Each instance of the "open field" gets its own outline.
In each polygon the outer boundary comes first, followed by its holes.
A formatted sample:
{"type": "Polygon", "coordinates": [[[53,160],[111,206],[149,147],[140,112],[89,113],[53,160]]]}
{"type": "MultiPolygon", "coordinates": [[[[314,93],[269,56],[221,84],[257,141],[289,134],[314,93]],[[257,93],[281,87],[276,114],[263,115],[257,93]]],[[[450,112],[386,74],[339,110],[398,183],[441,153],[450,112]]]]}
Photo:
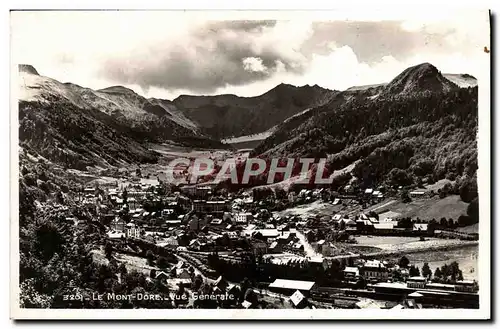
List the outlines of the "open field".
{"type": "Polygon", "coordinates": [[[380,253],[391,253],[386,256],[380,255],[384,259],[398,261],[404,255],[409,259],[411,263],[421,268],[426,261],[434,273],[436,267],[440,267],[446,263],[457,261],[463,272],[464,279],[477,279],[477,273],[478,263],[477,259],[478,251],[478,242],[464,241],[453,239],[448,239],[426,238],[426,241],[419,241],[419,238],[409,237],[369,236],[357,236],[358,245],[363,246],[370,246],[380,248],[380,253]]]}
{"type": "Polygon", "coordinates": [[[405,251],[415,251],[435,248],[459,246],[463,245],[464,241],[456,239],[448,239],[428,238],[424,241],[420,241],[419,237],[379,236],[375,236],[364,235],[355,237],[357,244],[361,246],[369,246],[376,247],[388,252],[405,251]]]}
{"type": "Polygon", "coordinates": [[[149,175],[153,176],[157,176],[162,180],[166,180],[170,175],[174,174],[179,175],[184,169],[188,169],[188,172],[192,172],[190,167],[184,164],[180,164],[176,165],[175,173],[173,173],[170,164],[172,160],[180,158],[185,158],[192,161],[196,159],[210,159],[217,165],[222,166],[225,160],[232,159],[237,163],[245,161],[249,154],[249,151],[241,151],[218,149],[209,149],[191,148],[168,143],[162,144],[149,144],[149,148],[161,154],[162,156],[157,164],[143,164],[139,167],[129,168],[133,170],[140,168],[142,175],[145,176],[149,175]]]}
{"type": "Polygon", "coordinates": [[[227,144],[237,144],[245,142],[257,141],[261,141],[269,137],[276,129],[276,127],[272,127],[266,131],[259,133],[255,134],[236,137],[224,139],[221,140],[222,143],[227,144]]]}
{"type": "MultiPolygon", "coordinates": [[[[424,263],[427,262],[433,273],[437,267],[440,267],[446,263],[449,264],[454,261],[456,261],[463,273],[464,279],[474,280],[478,280],[478,245],[473,246],[467,246],[460,248],[445,250],[430,251],[417,253],[411,253],[406,255],[410,262],[421,269],[424,263]]],[[[392,259],[396,261],[400,258],[396,257],[392,259]]]]}
{"type": "Polygon", "coordinates": [[[392,236],[379,236],[363,235],[355,236],[355,240],[357,241],[357,245],[369,246],[373,246],[378,247],[384,249],[391,249],[388,247],[392,246],[401,245],[412,242],[418,242],[420,238],[416,237],[392,236]]]}
{"type": "Polygon", "coordinates": [[[332,253],[336,255],[353,254],[365,254],[379,252],[383,250],[379,247],[373,246],[362,245],[347,243],[339,243],[335,245],[336,249],[336,250],[332,253]]]}
{"type": "MultiPolygon", "coordinates": [[[[141,272],[146,275],[149,276],[151,269],[160,270],[156,267],[147,265],[147,259],[135,256],[119,253],[114,253],[113,257],[120,263],[124,263],[128,272],[134,271],[141,272]]],[[[102,246],[100,249],[96,249],[91,251],[94,262],[98,264],[109,265],[109,261],[105,256],[102,246]]]]}
{"type": "Polygon", "coordinates": [[[475,224],[463,227],[460,227],[456,229],[457,231],[465,233],[479,233],[479,223],[477,223],[475,224]]]}
{"type": "Polygon", "coordinates": [[[446,179],[441,179],[433,184],[425,185],[425,189],[430,190],[432,190],[437,191],[437,190],[442,188],[448,183],[454,183],[450,180],[446,179]]]}
{"type": "Polygon", "coordinates": [[[264,139],[258,139],[254,140],[251,140],[234,143],[230,143],[230,145],[236,149],[248,149],[252,150],[258,146],[264,139]]]}
{"type": "Polygon", "coordinates": [[[228,155],[230,156],[234,154],[234,152],[230,150],[214,149],[206,149],[192,148],[170,144],[165,143],[163,144],[150,144],[149,148],[163,155],[168,158],[187,158],[191,159],[198,158],[211,158],[215,160],[221,160],[225,159],[228,155]]]}
{"type": "Polygon", "coordinates": [[[311,203],[307,204],[300,205],[283,210],[283,211],[276,212],[274,213],[281,216],[292,215],[296,215],[301,217],[306,218],[310,216],[321,215],[330,215],[334,212],[340,211],[345,206],[339,205],[333,205],[330,203],[318,200],[311,203]]]}
{"type": "Polygon", "coordinates": [[[92,257],[94,263],[101,265],[105,265],[107,266],[109,265],[109,261],[105,256],[101,246],[101,248],[99,249],[91,250],[90,253],[92,257]]]}
{"type": "MultiPolygon", "coordinates": [[[[287,192],[289,191],[291,187],[302,179],[301,175],[297,175],[276,183],[266,185],[266,188],[275,189],[277,188],[282,189],[287,192]]],[[[349,173],[354,169],[355,165],[361,160],[357,160],[355,161],[349,165],[341,169],[337,170],[336,169],[330,177],[335,178],[346,173],[349,173]]],[[[308,170],[308,175],[312,174],[312,170],[308,170]]],[[[253,187],[256,188],[260,188],[260,186],[256,186],[258,187],[253,187]]]]}
{"type": "Polygon", "coordinates": [[[126,267],[128,272],[135,271],[139,272],[143,272],[144,274],[149,276],[151,269],[154,269],[158,271],[161,270],[156,267],[147,265],[147,259],[135,256],[128,255],[126,254],[117,253],[116,252],[115,257],[119,262],[124,263],[126,267]]]}
{"type": "Polygon", "coordinates": [[[390,211],[400,213],[402,217],[406,217],[419,218],[426,221],[435,218],[438,222],[441,217],[451,218],[456,221],[460,215],[466,214],[468,204],[460,200],[460,196],[456,195],[452,195],[442,199],[437,196],[430,198],[414,199],[408,203],[404,203],[400,200],[394,199],[394,202],[386,204],[385,206],[375,205],[367,209],[366,211],[371,211],[373,210],[379,213],[386,211],[390,211]]]}

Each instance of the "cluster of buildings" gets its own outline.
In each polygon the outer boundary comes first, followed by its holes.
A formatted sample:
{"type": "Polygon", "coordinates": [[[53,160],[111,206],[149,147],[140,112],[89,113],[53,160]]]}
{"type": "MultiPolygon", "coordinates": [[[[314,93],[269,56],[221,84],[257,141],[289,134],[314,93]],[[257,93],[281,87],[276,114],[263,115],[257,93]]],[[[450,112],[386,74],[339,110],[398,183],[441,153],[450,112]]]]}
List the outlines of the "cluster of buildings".
{"type": "Polygon", "coordinates": [[[410,272],[408,267],[402,267],[397,264],[391,264],[386,261],[372,260],[356,259],[354,266],[346,266],[343,272],[344,274],[344,280],[347,282],[356,282],[361,276],[369,283],[375,284],[380,282],[389,283],[397,281],[402,281],[406,282],[409,288],[422,288],[426,287],[439,288],[454,289],[458,291],[465,291],[474,292],[474,281],[457,281],[458,288],[452,285],[437,283],[432,283],[426,278],[421,276],[415,277],[410,277],[410,272]]]}
{"type": "MultiPolygon", "coordinates": [[[[313,247],[314,251],[327,257],[337,242],[331,238],[330,232],[344,232],[348,234],[378,234],[382,235],[403,234],[428,235],[428,224],[414,223],[410,226],[401,227],[397,214],[366,214],[362,212],[355,215],[345,210],[330,215],[312,218],[293,216],[277,216],[261,206],[262,201],[247,193],[217,195],[211,186],[190,185],[182,186],[176,191],[162,189],[160,183],[152,180],[127,184],[113,184],[96,187],[87,186],[78,196],[78,201],[94,215],[95,220],[106,226],[109,239],[131,238],[147,240],[159,246],[170,248],[179,252],[239,251],[243,248],[241,241],[248,241],[250,251],[257,255],[271,255],[288,254],[306,258],[306,249],[313,247]],[[306,236],[305,242],[300,236],[306,236]],[[321,236],[315,233],[321,231],[321,236]]],[[[411,277],[408,269],[375,260],[357,260],[356,265],[344,267],[343,274],[344,283],[355,285],[362,277],[372,291],[382,294],[409,292],[425,296],[431,290],[445,294],[464,293],[475,293],[476,284],[464,281],[451,285],[438,284],[421,277],[411,277]]],[[[287,295],[294,306],[300,308],[307,304],[307,299],[316,287],[315,282],[277,279],[269,285],[269,290],[287,295]]],[[[291,191],[284,196],[291,203],[303,200],[329,199],[333,205],[344,203],[341,197],[333,197],[327,189],[309,190],[305,189],[298,192],[291,191]]],[[[366,189],[361,197],[362,202],[380,202],[385,196],[380,190],[366,189]]],[[[179,267],[174,274],[170,273],[164,277],[187,281],[192,275],[179,267]]],[[[79,226],[79,221],[71,215],[65,219],[79,226]]],[[[286,261],[286,257],[275,257],[274,262],[286,261]]],[[[165,274],[157,273],[159,279],[165,274]]],[[[321,263],[326,263],[323,257],[321,263]]]]}
{"type": "Polygon", "coordinates": [[[438,283],[422,276],[410,276],[407,268],[401,268],[397,265],[393,266],[388,266],[387,262],[381,262],[377,260],[360,260],[357,266],[346,266],[343,272],[344,276],[345,288],[332,288],[319,286],[315,281],[276,279],[268,285],[268,289],[273,292],[288,296],[295,307],[304,307],[308,299],[333,303],[341,300],[348,303],[341,307],[352,308],[393,308],[397,309],[422,308],[424,304],[429,306],[464,307],[477,308],[479,300],[477,281],[461,280],[451,284],[438,283]],[[397,281],[392,280],[395,272],[399,272],[402,277],[397,281]],[[362,279],[366,280],[367,284],[355,287],[353,286],[362,279]],[[387,307],[385,302],[397,302],[395,306],[387,307]]]}
{"type": "Polygon", "coordinates": [[[314,225],[308,224],[309,228],[322,227],[328,230],[345,231],[351,234],[389,235],[409,235],[411,236],[424,235],[428,234],[428,224],[412,222],[410,227],[402,223],[397,216],[387,216],[383,214],[378,218],[362,213],[357,215],[338,213],[331,216],[322,216],[319,221],[314,225]]]}
{"type": "MultiPolygon", "coordinates": [[[[128,238],[149,240],[161,246],[197,251],[223,249],[228,249],[228,241],[235,241],[243,239],[251,239],[255,253],[265,253],[269,251],[279,252],[285,244],[300,250],[299,245],[293,243],[293,234],[281,232],[286,227],[261,222],[262,218],[269,217],[269,212],[264,209],[255,210],[253,198],[247,193],[234,197],[213,197],[212,186],[184,186],[178,191],[164,191],[160,194],[160,184],[152,179],[145,182],[122,184],[117,183],[106,185],[85,187],[77,197],[78,201],[92,214],[92,218],[106,227],[108,238],[115,239],[128,238]],[[261,239],[254,239],[254,235],[261,239]],[[269,241],[262,242],[269,237],[269,241]]],[[[68,217],[68,221],[74,221],[78,221],[73,217],[68,217]]]]}

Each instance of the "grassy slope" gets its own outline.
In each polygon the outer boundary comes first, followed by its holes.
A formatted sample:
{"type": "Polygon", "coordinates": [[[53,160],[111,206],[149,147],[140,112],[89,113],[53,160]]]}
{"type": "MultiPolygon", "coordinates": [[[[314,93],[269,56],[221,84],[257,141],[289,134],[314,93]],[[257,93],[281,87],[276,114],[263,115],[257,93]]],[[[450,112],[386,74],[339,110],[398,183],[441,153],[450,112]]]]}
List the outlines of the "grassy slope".
{"type": "MultiPolygon", "coordinates": [[[[379,208],[377,212],[381,212],[387,210],[396,212],[401,214],[401,216],[406,217],[419,218],[425,221],[431,220],[433,218],[439,221],[440,217],[452,218],[456,221],[459,216],[466,214],[468,204],[460,200],[460,196],[456,195],[452,195],[442,199],[436,196],[430,199],[415,199],[408,203],[404,203],[399,200],[385,207],[379,208]]],[[[378,204],[368,209],[377,208],[378,204]]]]}

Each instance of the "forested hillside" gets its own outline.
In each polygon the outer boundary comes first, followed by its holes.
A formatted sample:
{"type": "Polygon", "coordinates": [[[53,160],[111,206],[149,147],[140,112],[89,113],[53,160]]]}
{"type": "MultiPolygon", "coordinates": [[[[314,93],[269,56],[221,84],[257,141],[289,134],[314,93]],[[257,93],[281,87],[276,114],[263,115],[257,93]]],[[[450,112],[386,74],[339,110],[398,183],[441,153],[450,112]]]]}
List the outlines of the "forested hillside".
{"type": "Polygon", "coordinates": [[[375,87],[378,92],[374,95],[373,88],[336,96],[331,102],[312,111],[304,118],[298,118],[292,122],[286,122],[278,128],[274,134],[264,141],[254,150],[253,154],[268,157],[277,156],[328,157],[331,169],[336,170],[347,166],[358,160],[353,172],[365,185],[370,186],[388,180],[395,184],[408,185],[419,179],[426,177],[435,180],[447,177],[452,178],[461,175],[473,176],[477,168],[477,87],[460,88],[446,80],[441,89],[435,86],[444,79],[436,69],[427,64],[412,68],[417,72],[405,71],[385,87],[375,87]]]}
{"type": "Polygon", "coordinates": [[[200,96],[194,96],[182,95],[173,100],[173,104],[189,118],[201,127],[201,131],[215,138],[221,139],[254,134],[263,132],[280,123],[286,119],[308,108],[320,105],[328,101],[336,92],[316,86],[307,86],[297,87],[285,84],[281,84],[261,95],[253,97],[241,97],[234,95],[200,96]]]}

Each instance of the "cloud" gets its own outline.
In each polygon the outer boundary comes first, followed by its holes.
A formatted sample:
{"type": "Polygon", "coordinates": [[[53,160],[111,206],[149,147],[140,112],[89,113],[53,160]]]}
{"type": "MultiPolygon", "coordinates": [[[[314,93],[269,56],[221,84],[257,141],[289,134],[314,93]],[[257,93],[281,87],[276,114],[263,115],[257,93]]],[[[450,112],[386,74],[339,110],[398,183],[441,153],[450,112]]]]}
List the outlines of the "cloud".
{"type": "Polygon", "coordinates": [[[18,62],[33,64],[41,74],[63,81],[69,81],[93,88],[101,88],[111,85],[121,84],[151,96],[169,98],[184,94],[234,93],[249,96],[262,93],[282,82],[298,85],[315,84],[334,89],[344,89],[353,85],[371,84],[388,81],[408,66],[429,61],[444,72],[475,74],[478,56],[489,38],[485,33],[488,26],[484,15],[466,14],[438,18],[425,16],[397,21],[345,21],[314,21],[310,19],[276,20],[206,20],[202,14],[185,15],[174,12],[111,12],[14,12],[12,19],[12,55],[18,62]]]}
{"type": "Polygon", "coordinates": [[[142,46],[138,49],[124,54],[119,54],[106,59],[98,72],[101,77],[121,83],[136,84],[142,87],[157,87],[169,90],[186,89],[199,93],[210,93],[222,87],[243,85],[266,79],[278,70],[278,65],[283,65],[288,72],[303,73],[307,65],[307,60],[299,51],[290,47],[294,42],[300,46],[303,40],[295,40],[288,44],[283,41],[287,28],[292,26],[292,22],[278,22],[274,24],[267,21],[261,22],[225,22],[209,23],[202,27],[192,28],[182,37],[164,42],[142,46]]]}
{"type": "Polygon", "coordinates": [[[261,58],[253,57],[247,57],[242,60],[243,66],[246,71],[257,72],[267,72],[267,67],[263,65],[263,62],[261,58]]]}

